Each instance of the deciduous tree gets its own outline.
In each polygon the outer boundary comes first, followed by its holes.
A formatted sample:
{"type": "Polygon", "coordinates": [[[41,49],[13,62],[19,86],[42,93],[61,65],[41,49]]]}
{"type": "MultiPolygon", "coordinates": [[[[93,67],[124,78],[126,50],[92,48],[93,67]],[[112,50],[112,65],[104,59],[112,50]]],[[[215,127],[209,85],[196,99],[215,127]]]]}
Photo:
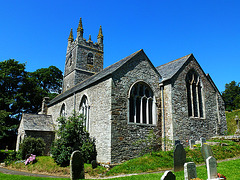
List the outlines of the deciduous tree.
{"type": "Polygon", "coordinates": [[[222,94],[223,100],[224,98],[225,106],[226,110],[232,110],[239,109],[240,107],[240,84],[234,81],[231,82],[225,85],[225,90],[222,94]]]}

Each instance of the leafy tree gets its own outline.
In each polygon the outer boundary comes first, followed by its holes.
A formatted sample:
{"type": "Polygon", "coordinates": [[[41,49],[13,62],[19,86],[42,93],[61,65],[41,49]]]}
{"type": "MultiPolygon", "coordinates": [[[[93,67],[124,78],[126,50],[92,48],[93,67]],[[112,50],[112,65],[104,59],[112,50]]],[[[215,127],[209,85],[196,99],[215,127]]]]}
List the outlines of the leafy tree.
{"type": "Polygon", "coordinates": [[[235,110],[240,108],[240,84],[235,82],[236,81],[234,81],[230,82],[231,83],[225,85],[225,90],[222,94],[223,100],[224,98],[225,106],[226,110],[235,110]]]}
{"type": "Polygon", "coordinates": [[[34,72],[30,74],[34,77],[35,77],[38,82],[38,83],[42,89],[46,91],[48,93],[61,93],[62,79],[63,78],[62,71],[58,69],[58,68],[54,66],[49,66],[51,67],[38,69],[34,72]]]}
{"type": "Polygon", "coordinates": [[[0,126],[0,148],[4,148],[7,144],[11,149],[14,148],[16,137],[16,133],[20,118],[23,112],[30,113],[37,113],[41,106],[43,97],[47,96],[51,99],[53,98],[61,91],[62,73],[59,69],[53,66],[46,68],[39,69],[34,72],[27,72],[25,69],[25,64],[17,61],[13,59],[11,59],[0,62],[0,126]]]}
{"type": "Polygon", "coordinates": [[[91,138],[90,138],[89,134],[86,130],[84,124],[84,119],[83,115],[76,116],[74,113],[73,115],[67,118],[63,117],[58,118],[58,121],[60,125],[57,134],[59,138],[55,140],[53,147],[51,152],[55,161],[56,162],[62,166],[66,166],[69,165],[70,158],[73,151],[77,150],[81,151],[84,158],[84,162],[89,162],[96,159],[97,151],[96,153],[95,140],[91,138]]]}

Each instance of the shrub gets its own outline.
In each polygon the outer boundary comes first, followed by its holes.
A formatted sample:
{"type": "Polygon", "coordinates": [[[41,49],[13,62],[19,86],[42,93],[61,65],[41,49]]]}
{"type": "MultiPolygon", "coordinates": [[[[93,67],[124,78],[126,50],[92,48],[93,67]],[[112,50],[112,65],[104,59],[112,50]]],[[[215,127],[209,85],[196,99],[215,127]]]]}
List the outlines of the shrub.
{"type": "Polygon", "coordinates": [[[91,138],[90,138],[89,134],[86,130],[84,124],[84,120],[85,120],[83,115],[78,116],[74,113],[73,115],[67,118],[63,117],[58,118],[59,125],[59,129],[57,132],[58,138],[55,140],[51,149],[52,157],[54,158],[55,162],[61,166],[68,166],[72,152],[76,150],[80,150],[84,159],[84,162],[91,162],[91,161],[96,159],[97,152],[96,151],[95,140],[91,138]]]}
{"type": "Polygon", "coordinates": [[[43,155],[43,154],[46,144],[45,144],[43,139],[41,138],[26,137],[20,145],[20,146],[19,150],[20,148],[21,157],[22,159],[26,159],[32,154],[39,156],[43,155]]]}
{"type": "Polygon", "coordinates": [[[8,165],[15,161],[20,160],[21,160],[21,155],[20,151],[16,152],[17,151],[12,151],[9,153],[8,154],[4,160],[5,164],[8,165]]]}

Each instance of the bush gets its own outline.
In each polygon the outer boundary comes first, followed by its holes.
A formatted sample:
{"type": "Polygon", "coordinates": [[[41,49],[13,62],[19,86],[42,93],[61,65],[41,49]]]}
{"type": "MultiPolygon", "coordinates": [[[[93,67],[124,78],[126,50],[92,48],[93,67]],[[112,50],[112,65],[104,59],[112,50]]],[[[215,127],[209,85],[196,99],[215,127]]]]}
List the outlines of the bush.
{"type": "Polygon", "coordinates": [[[18,152],[14,151],[12,151],[9,153],[8,154],[4,160],[5,164],[8,165],[15,161],[20,160],[21,160],[21,155],[19,151],[18,152]]]}
{"type": "Polygon", "coordinates": [[[97,152],[96,151],[95,140],[91,138],[90,138],[89,134],[86,130],[84,124],[84,120],[85,120],[83,115],[76,116],[74,113],[73,115],[67,118],[63,117],[58,118],[58,121],[60,125],[57,134],[59,138],[55,140],[51,149],[52,157],[54,158],[55,162],[61,166],[68,166],[72,152],[76,150],[80,150],[84,159],[84,162],[91,162],[91,161],[96,159],[97,152]]]}
{"type": "Polygon", "coordinates": [[[22,159],[26,159],[32,154],[39,156],[43,155],[43,154],[46,144],[45,144],[43,139],[41,138],[26,137],[20,145],[20,146],[19,150],[20,148],[21,157],[22,159]]]}

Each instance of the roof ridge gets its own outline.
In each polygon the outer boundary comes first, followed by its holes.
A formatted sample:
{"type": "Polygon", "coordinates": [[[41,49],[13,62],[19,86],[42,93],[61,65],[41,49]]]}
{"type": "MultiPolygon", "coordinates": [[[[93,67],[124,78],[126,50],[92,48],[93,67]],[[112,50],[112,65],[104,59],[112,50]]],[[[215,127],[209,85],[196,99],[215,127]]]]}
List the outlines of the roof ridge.
{"type": "Polygon", "coordinates": [[[184,56],[180,58],[174,60],[162,65],[161,65],[157,67],[161,67],[172,63],[180,60],[187,57],[192,55],[192,53],[189,54],[184,56]]]}

